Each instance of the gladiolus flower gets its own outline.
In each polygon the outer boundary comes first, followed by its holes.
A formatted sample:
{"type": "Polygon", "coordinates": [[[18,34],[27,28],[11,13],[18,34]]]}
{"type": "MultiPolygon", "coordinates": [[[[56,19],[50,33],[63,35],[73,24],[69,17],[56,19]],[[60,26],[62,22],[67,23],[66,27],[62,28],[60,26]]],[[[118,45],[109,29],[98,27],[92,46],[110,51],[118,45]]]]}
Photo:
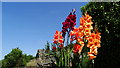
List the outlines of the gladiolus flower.
{"type": "Polygon", "coordinates": [[[63,44],[60,44],[59,47],[62,48],[63,46],[63,44]]]}
{"type": "Polygon", "coordinates": [[[97,57],[92,54],[93,53],[88,52],[89,59],[91,60],[95,58],[97,57]]]}
{"type": "Polygon", "coordinates": [[[97,32],[96,35],[96,39],[100,40],[101,36],[100,37],[100,33],[97,32]]]}
{"type": "Polygon", "coordinates": [[[57,41],[52,42],[55,44],[57,44],[57,41]]]}
{"type": "Polygon", "coordinates": [[[98,47],[100,47],[100,42],[97,38],[94,42],[94,45],[98,47]]]}
{"type": "Polygon", "coordinates": [[[82,32],[84,28],[83,26],[80,26],[78,27],[80,32],[82,32]]]}
{"type": "Polygon", "coordinates": [[[84,18],[80,18],[80,26],[81,26],[85,25],[85,21],[84,18]]]}
{"type": "Polygon", "coordinates": [[[56,51],[56,47],[54,46],[51,48],[55,51],[56,51]]]}
{"type": "Polygon", "coordinates": [[[86,30],[85,28],[85,35],[91,35],[91,31],[88,27],[86,30]]]}
{"type": "Polygon", "coordinates": [[[88,46],[89,48],[94,45],[93,42],[88,42],[87,48],[88,46]]]}
{"type": "Polygon", "coordinates": [[[93,59],[97,56],[93,56],[98,54],[97,48],[98,49],[100,46],[100,37],[101,39],[100,33],[96,33],[96,35],[93,31],[93,34],[92,32],[88,40],[88,45],[86,46],[90,48],[90,50],[89,55],[88,55],[90,59],[93,59]]]}
{"type": "Polygon", "coordinates": [[[91,33],[91,36],[94,40],[96,35],[95,34],[95,33],[91,33]]]}
{"type": "Polygon", "coordinates": [[[94,47],[90,49],[90,53],[95,54],[93,55],[97,55],[98,54],[97,47],[92,46],[94,47]]]}
{"type": "Polygon", "coordinates": [[[78,29],[74,27],[74,30],[70,32],[70,36],[71,36],[75,35],[78,30],[78,29]]]}
{"type": "Polygon", "coordinates": [[[59,43],[63,43],[63,39],[59,39],[58,42],[59,43]]]}
{"type": "Polygon", "coordinates": [[[93,29],[93,28],[90,23],[86,23],[85,28],[93,29]]]}
{"type": "Polygon", "coordinates": [[[61,36],[65,37],[65,35],[68,30],[68,29],[73,30],[75,25],[76,25],[75,21],[76,23],[76,15],[71,13],[70,13],[66,19],[65,22],[61,23],[63,24],[62,30],[62,34],[64,34],[61,36]]]}
{"type": "Polygon", "coordinates": [[[78,44],[84,45],[83,39],[80,38],[76,40],[80,43],[78,44]]]}
{"type": "Polygon", "coordinates": [[[80,53],[82,49],[82,46],[78,44],[75,44],[74,47],[73,52],[76,53],[80,53]]]}
{"type": "Polygon", "coordinates": [[[85,16],[85,18],[83,19],[87,20],[91,20],[93,18],[91,16],[86,13],[85,16]]]}
{"type": "Polygon", "coordinates": [[[63,43],[63,38],[61,34],[61,32],[57,31],[56,30],[54,37],[53,41],[55,42],[52,42],[56,44],[57,43],[63,43]]]}

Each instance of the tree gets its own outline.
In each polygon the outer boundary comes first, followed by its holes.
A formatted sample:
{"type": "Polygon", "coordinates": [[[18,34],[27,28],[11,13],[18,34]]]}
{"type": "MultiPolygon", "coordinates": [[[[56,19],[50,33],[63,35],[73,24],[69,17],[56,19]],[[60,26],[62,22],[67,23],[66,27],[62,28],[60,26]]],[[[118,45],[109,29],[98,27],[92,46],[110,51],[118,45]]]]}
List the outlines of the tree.
{"type": "Polygon", "coordinates": [[[12,49],[12,50],[9,54],[8,53],[2,61],[2,68],[11,68],[16,67],[25,66],[27,62],[30,62],[28,61],[34,58],[32,55],[28,55],[28,57],[26,54],[22,54],[22,51],[18,48],[14,48],[16,49],[12,49]]]}
{"type": "Polygon", "coordinates": [[[50,50],[50,45],[48,41],[47,40],[47,44],[45,46],[45,51],[47,54],[50,50]]]}
{"type": "Polygon", "coordinates": [[[12,51],[7,55],[6,55],[4,60],[3,61],[3,66],[1,67],[7,67],[5,68],[11,67],[9,68],[16,66],[18,62],[18,59],[22,57],[22,51],[18,48],[14,49],[12,49],[12,51]]]}
{"type": "Polygon", "coordinates": [[[82,13],[85,14],[86,12],[92,16],[93,22],[96,24],[93,24],[94,28],[97,27],[94,25],[98,25],[97,26],[100,31],[102,39],[101,37],[101,48],[99,49],[99,53],[96,60],[95,61],[95,68],[99,67],[102,68],[105,66],[109,66],[107,67],[118,65],[116,64],[120,63],[120,59],[119,61],[120,55],[119,56],[120,52],[120,26],[120,2],[91,2],[81,8],[82,13]]]}

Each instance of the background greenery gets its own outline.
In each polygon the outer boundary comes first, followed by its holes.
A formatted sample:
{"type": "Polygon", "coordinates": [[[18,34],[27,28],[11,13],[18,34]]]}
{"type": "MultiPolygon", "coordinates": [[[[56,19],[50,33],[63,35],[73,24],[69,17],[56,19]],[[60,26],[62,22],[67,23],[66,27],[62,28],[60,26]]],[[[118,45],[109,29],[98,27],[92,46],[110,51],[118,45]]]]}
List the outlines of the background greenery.
{"type": "Polygon", "coordinates": [[[86,12],[91,16],[92,16],[93,19],[91,20],[95,23],[92,25],[95,27],[97,26],[102,38],[101,39],[101,49],[100,47],[98,51],[99,53],[96,59],[95,60],[95,68],[102,68],[106,66],[110,68],[112,66],[116,66],[117,64],[117,67],[119,62],[120,64],[120,59],[119,61],[120,55],[120,2],[91,2],[86,5],[82,7],[81,8],[82,13],[85,14],[86,12]]]}
{"type": "Polygon", "coordinates": [[[27,62],[28,62],[32,59],[35,58],[31,55],[27,55],[22,53],[22,51],[18,48],[14,48],[16,49],[12,49],[12,51],[8,54],[6,55],[2,61],[2,68],[9,68],[20,67],[25,66],[27,62]]]}

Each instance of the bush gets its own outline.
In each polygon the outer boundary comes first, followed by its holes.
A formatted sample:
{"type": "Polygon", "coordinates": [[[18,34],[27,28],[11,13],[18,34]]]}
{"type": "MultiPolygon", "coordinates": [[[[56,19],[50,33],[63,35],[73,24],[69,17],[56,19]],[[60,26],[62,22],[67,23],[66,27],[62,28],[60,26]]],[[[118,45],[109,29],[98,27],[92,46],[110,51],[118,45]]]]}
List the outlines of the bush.
{"type": "Polygon", "coordinates": [[[25,66],[27,62],[28,62],[35,57],[31,56],[33,55],[29,55],[27,56],[26,54],[22,54],[22,51],[18,48],[14,48],[16,49],[12,49],[12,50],[9,54],[8,53],[2,61],[2,68],[11,68],[16,67],[25,66]]]}

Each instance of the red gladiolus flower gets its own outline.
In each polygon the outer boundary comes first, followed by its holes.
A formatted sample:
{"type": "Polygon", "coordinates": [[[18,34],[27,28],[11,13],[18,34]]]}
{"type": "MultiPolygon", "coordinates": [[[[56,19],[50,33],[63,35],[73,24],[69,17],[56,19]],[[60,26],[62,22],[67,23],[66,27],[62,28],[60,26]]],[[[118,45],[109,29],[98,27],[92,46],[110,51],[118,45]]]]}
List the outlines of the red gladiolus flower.
{"type": "Polygon", "coordinates": [[[55,51],[56,51],[56,47],[54,46],[51,48],[55,51]]]}
{"type": "Polygon", "coordinates": [[[57,41],[52,42],[55,44],[57,44],[57,41]]]}
{"type": "Polygon", "coordinates": [[[60,44],[59,47],[62,48],[63,46],[63,44],[60,44]]]}
{"type": "Polygon", "coordinates": [[[63,43],[63,39],[59,39],[58,42],[59,43],[63,43]]]}
{"type": "Polygon", "coordinates": [[[76,15],[72,13],[70,13],[67,17],[65,21],[61,24],[63,24],[62,30],[62,34],[64,34],[61,36],[65,37],[65,35],[68,30],[68,29],[73,30],[74,30],[74,26],[76,25],[75,21],[76,23],[76,15]]]}

